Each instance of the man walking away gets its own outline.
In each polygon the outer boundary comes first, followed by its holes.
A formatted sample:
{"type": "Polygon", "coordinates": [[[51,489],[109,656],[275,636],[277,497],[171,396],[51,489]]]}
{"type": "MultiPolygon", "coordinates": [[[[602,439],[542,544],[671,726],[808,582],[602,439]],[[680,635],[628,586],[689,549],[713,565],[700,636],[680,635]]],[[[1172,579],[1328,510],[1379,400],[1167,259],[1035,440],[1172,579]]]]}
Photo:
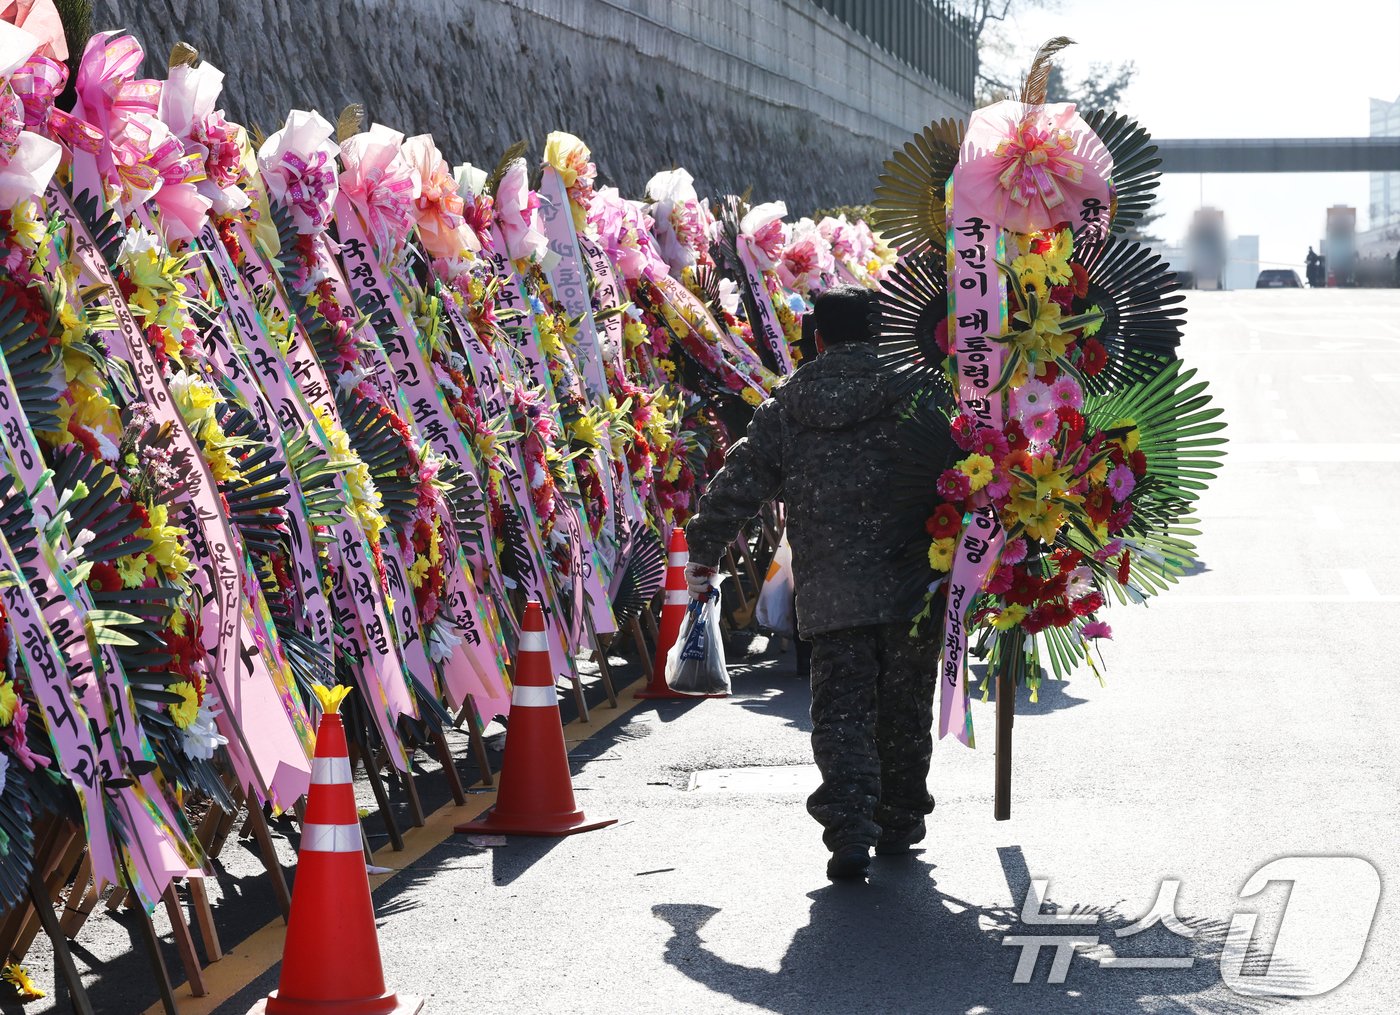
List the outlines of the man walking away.
{"type": "MultiPolygon", "coordinates": [[[[934,806],[926,784],[930,760],[936,633],[912,637],[910,616],[917,604],[909,601],[894,548],[923,537],[922,524],[928,513],[914,514],[891,496],[900,406],[877,362],[874,293],[854,286],[837,286],[816,297],[813,313],[820,355],[793,374],[757,410],[744,439],[733,445],[686,529],[692,557],[686,574],[692,592],[703,595],[725,549],[766,502],[780,497],[786,503],[800,635],[811,640],[813,751],[823,782],[808,800],[808,811],[824,828],[823,840],[832,853],[826,872],[834,879],[863,877],[869,866],[871,846],[880,854],[903,853],[925,836],[925,817],[934,806]]],[[[951,445],[927,452],[945,456],[951,445]]]]}

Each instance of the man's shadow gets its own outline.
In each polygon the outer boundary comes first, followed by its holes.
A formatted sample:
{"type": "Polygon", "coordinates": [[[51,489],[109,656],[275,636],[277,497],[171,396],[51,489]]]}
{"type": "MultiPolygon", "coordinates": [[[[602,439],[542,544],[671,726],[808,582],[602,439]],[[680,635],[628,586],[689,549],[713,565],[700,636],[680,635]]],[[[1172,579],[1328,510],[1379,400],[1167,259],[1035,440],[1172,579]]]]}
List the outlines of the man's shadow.
{"type": "MultiPolygon", "coordinates": [[[[940,892],[932,865],[914,856],[877,860],[868,883],[834,884],[812,892],[808,924],[796,932],[776,973],[723,959],[708,948],[702,930],[720,910],[707,905],[665,904],[653,906],[653,914],[673,928],[663,954],[667,963],[708,988],[764,1010],[789,1015],[872,1013],[977,1013],[981,1015],[1028,1015],[1216,1012],[1243,1015],[1270,1007],[1270,1002],[1236,996],[1221,986],[1218,961],[1226,926],[1180,914],[1196,936],[1183,939],[1160,926],[1118,939],[1113,931],[1130,926],[1147,911],[1123,913],[1113,908],[1073,910],[1098,917],[1094,923],[1054,926],[1021,924],[1019,908],[983,908],[940,892]],[[1052,983],[1053,944],[1041,950],[1029,982],[1014,983],[1023,948],[1002,943],[1005,936],[1094,936],[1118,956],[1192,958],[1188,969],[1103,969],[1096,956],[1109,954],[1105,950],[1075,955],[1063,982],[1052,983]]],[[[1046,901],[1038,912],[1055,913],[1055,907],[1046,901]]]]}

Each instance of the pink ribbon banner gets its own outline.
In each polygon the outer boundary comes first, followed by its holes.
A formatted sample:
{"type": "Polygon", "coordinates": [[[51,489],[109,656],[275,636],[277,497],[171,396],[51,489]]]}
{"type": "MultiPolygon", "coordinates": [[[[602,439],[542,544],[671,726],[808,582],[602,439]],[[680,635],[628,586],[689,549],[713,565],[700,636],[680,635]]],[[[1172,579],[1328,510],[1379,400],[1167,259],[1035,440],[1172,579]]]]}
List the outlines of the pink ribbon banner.
{"type": "Polygon", "coordinates": [[[736,240],[736,247],[755,306],[757,320],[750,323],[784,373],[791,373],[794,367],[786,337],[775,312],[765,278],[757,263],[753,250],[753,240],[748,235],[739,234],[736,240]]]}

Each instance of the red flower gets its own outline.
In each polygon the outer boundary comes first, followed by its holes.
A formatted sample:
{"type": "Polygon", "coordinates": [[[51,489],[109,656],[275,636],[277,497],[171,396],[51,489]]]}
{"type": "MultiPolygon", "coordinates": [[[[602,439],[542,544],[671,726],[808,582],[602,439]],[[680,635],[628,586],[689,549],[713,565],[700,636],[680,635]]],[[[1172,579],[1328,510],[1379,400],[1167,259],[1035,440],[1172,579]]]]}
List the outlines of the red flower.
{"type": "Polygon", "coordinates": [[[1130,574],[1130,555],[1129,551],[1125,549],[1122,553],[1118,564],[1116,576],[1120,585],[1127,585],[1130,574]]]}
{"type": "Polygon", "coordinates": [[[1029,444],[1020,420],[1012,419],[1006,423],[1003,429],[1003,434],[1011,451],[1024,450],[1028,448],[1029,444]]]}
{"type": "Polygon", "coordinates": [[[1095,338],[1089,338],[1084,341],[1081,347],[1081,367],[1084,373],[1090,376],[1094,376],[1100,373],[1107,364],[1107,353],[1104,345],[1095,338]]]}
{"type": "Polygon", "coordinates": [[[1016,568],[1013,573],[1011,585],[1004,593],[1004,597],[1008,603],[1013,603],[1029,607],[1040,597],[1042,585],[1040,580],[1023,569],[1016,568]]]}
{"type": "Polygon", "coordinates": [[[1085,499],[1083,507],[1086,513],[1097,524],[1104,524],[1113,510],[1113,503],[1111,495],[1106,488],[1099,487],[1091,490],[1085,499]]]}
{"type": "Polygon", "coordinates": [[[1079,437],[1084,430],[1085,420],[1082,414],[1077,410],[1067,406],[1057,408],[1056,413],[1061,425],[1061,429],[1073,437],[1079,437]]]}
{"type": "Polygon", "coordinates": [[[1051,384],[1055,382],[1060,376],[1060,369],[1058,364],[1054,362],[1050,362],[1042,365],[1043,372],[1037,377],[1042,383],[1051,384]]]}
{"type": "Polygon", "coordinates": [[[939,495],[948,501],[960,501],[971,495],[971,485],[969,477],[958,469],[948,468],[941,473],[936,483],[936,489],[939,495]]]}
{"type": "Polygon", "coordinates": [[[93,459],[102,460],[101,448],[95,436],[85,427],[75,422],[70,419],[68,430],[75,439],[93,459]]]}
{"type": "Polygon", "coordinates": [[[1062,601],[1057,601],[1047,604],[1042,608],[1045,612],[1049,625],[1056,627],[1066,627],[1073,621],[1075,614],[1070,605],[1062,601]]]}
{"type": "Polygon", "coordinates": [[[1133,509],[1131,504],[1123,504],[1114,511],[1108,518],[1108,527],[1111,533],[1116,533],[1127,527],[1131,523],[1133,516],[1133,509]]]}
{"type": "Polygon", "coordinates": [[[935,327],[934,334],[934,338],[937,345],[941,352],[946,356],[950,353],[950,346],[947,321],[946,317],[940,317],[935,327]]]}
{"type": "Polygon", "coordinates": [[[1089,279],[1088,272],[1081,263],[1071,261],[1070,268],[1073,276],[1072,287],[1075,297],[1082,299],[1086,298],[1088,293],[1089,279]]]}
{"type": "Polygon", "coordinates": [[[962,513],[950,504],[944,503],[938,506],[926,522],[926,532],[935,539],[954,537],[961,531],[962,521],[962,513]]]}
{"type": "Polygon", "coordinates": [[[1062,572],[1042,584],[1038,597],[1041,601],[1051,601],[1059,599],[1066,593],[1069,577],[1068,573],[1062,572]]]}
{"type": "Polygon", "coordinates": [[[1035,634],[1040,632],[1050,625],[1050,619],[1044,606],[1030,611],[1020,624],[1021,628],[1028,634],[1035,634]]]}
{"type": "Polygon", "coordinates": [[[108,592],[116,592],[121,590],[122,583],[116,568],[111,563],[103,561],[94,564],[89,574],[87,581],[88,587],[95,591],[108,592]]]}
{"type": "Polygon", "coordinates": [[[1136,477],[1140,478],[1147,474],[1148,469],[1146,455],[1140,450],[1135,450],[1129,455],[1128,462],[1136,477]]]}
{"type": "Polygon", "coordinates": [[[1076,616],[1082,617],[1091,615],[1103,606],[1104,598],[1101,592],[1092,592],[1073,603],[1073,611],[1076,616]]]}
{"type": "Polygon", "coordinates": [[[964,413],[955,418],[951,426],[951,436],[956,445],[964,451],[972,451],[975,442],[978,424],[972,417],[964,413]]]}
{"type": "Polygon", "coordinates": [[[1014,568],[1007,566],[1000,566],[992,575],[985,584],[985,590],[991,595],[1003,595],[1011,588],[1014,581],[1014,568]]]}
{"type": "Polygon", "coordinates": [[[1073,548],[1063,547],[1055,550],[1052,555],[1054,562],[1059,573],[1064,573],[1072,570],[1084,561],[1083,554],[1073,548]]]}
{"type": "Polygon", "coordinates": [[[1061,307],[1066,314],[1071,310],[1071,305],[1075,295],[1072,286],[1052,286],[1050,290],[1050,299],[1061,307]]]}

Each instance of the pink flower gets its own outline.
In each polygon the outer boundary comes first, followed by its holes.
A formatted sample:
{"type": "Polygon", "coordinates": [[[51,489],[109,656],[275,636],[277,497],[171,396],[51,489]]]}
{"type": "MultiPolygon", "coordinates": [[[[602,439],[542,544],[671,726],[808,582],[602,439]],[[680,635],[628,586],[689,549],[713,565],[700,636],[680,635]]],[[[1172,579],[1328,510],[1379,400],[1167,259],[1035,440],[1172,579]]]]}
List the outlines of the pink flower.
{"type": "Polygon", "coordinates": [[[829,244],[824,240],[811,219],[804,218],[793,228],[791,238],[783,250],[777,269],[783,284],[789,288],[805,293],[821,282],[822,276],[835,271],[835,262],[829,244]]]}
{"type": "Polygon", "coordinates": [[[1027,541],[1022,536],[1007,543],[1002,552],[1000,559],[1000,564],[1006,567],[1017,564],[1024,560],[1028,550],[1027,541]]]}
{"type": "Polygon", "coordinates": [[[1087,640],[1112,639],[1112,633],[1110,625],[1101,621],[1093,621],[1081,627],[1080,634],[1087,640]]]}
{"type": "Polygon", "coordinates": [[[1044,444],[1053,439],[1059,427],[1059,419],[1054,411],[1044,411],[1028,417],[1024,421],[1024,427],[1027,438],[1033,443],[1044,444]]]}
{"type": "Polygon", "coordinates": [[[1013,414],[1022,418],[1054,408],[1049,386],[1040,381],[1030,380],[1012,392],[1011,405],[1013,414]]]}
{"type": "Polygon", "coordinates": [[[990,427],[979,427],[975,433],[972,445],[968,450],[973,450],[990,458],[995,462],[1000,462],[1009,452],[1009,446],[1005,437],[1000,431],[990,427]]]}
{"type": "Polygon", "coordinates": [[[1057,408],[1064,407],[1078,410],[1082,406],[1083,400],[1082,391],[1076,381],[1067,376],[1061,376],[1051,387],[1051,400],[1057,408]]]}
{"type": "Polygon", "coordinates": [[[739,221],[739,233],[750,238],[758,256],[758,266],[762,271],[775,268],[788,241],[788,228],[784,222],[787,212],[786,205],[781,201],[754,205],[739,221]]]}
{"type": "Polygon", "coordinates": [[[528,169],[523,157],[513,160],[499,182],[496,193],[494,209],[497,239],[501,250],[510,260],[526,260],[541,256],[547,248],[547,239],[543,231],[538,211],[539,203],[538,195],[528,189],[528,169]]]}
{"type": "Polygon", "coordinates": [[[1004,559],[984,583],[983,587],[989,594],[1000,595],[1010,590],[1015,580],[1014,570],[1004,559]]]}
{"type": "Polygon", "coordinates": [[[999,469],[993,471],[993,478],[983,490],[987,497],[994,501],[1000,501],[1009,494],[1011,486],[1011,478],[1009,474],[999,469]]]}
{"type": "Polygon", "coordinates": [[[1125,501],[1134,489],[1136,480],[1131,468],[1125,465],[1121,465],[1114,468],[1108,475],[1106,486],[1116,502],[1121,503],[1125,501]]]}
{"type": "Polygon", "coordinates": [[[943,471],[937,480],[936,489],[940,496],[949,501],[961,501],[971,494],[971,485],[969,477],[959,470],[950,468],[943,471]]]}
{"type": "Polygon", "coordinates": [[[480,250],[480,243],[475,233],[464,225],[465,202],[459,191],[457,183],[429,133],[406,139],[402,151],[403,158],[414,168],[420,183],[420,190],[413,209],[420,240],[431,257],[449,258],[459,256],[465,250],[480,250]]]}
{"type": "Polygon", "coordinates": [[[1114,538],[1110,540],[1105,546],[1093,553],[1094,559],[1101,562],[1105,562],[1118,555],[1121,550],[1123,545],[1123,540],[1114,538]]]}
{"type": "Polygon", "coordinates": [[[335,128],[315,111],[291,110],[283,128],[269,137],[258,153],[259,163],[271,197],[287,205],[297,229],[304,234],[317,234],[324,231],[329,223],[339,184],[335,163],[340,148],[331,140],[335,128]]]}
{"type": "Polygon", "coordinates": [[[339,180],[341,192],[351,199],[383,253],[396,249],[412,228],[415,203],[421,191],[421,181],[415,168],[402,154],[404,134],[375,122],[369,130],[355,135],[339,145],[344,169],[339,180]]]}

